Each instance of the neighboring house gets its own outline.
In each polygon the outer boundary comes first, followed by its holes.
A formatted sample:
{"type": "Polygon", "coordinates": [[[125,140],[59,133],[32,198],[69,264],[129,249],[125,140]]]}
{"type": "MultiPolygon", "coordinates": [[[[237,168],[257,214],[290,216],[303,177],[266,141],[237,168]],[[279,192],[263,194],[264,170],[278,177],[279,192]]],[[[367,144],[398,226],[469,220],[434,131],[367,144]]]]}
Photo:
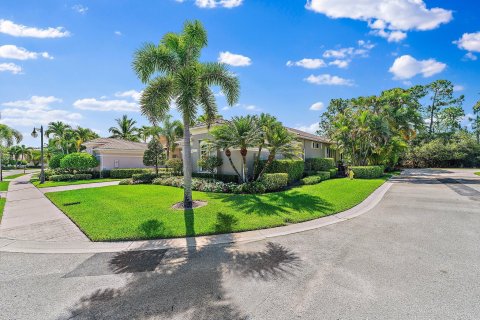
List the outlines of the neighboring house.
{"type": "Polygon", "coordinates": [[[147,144],[139,142],[134,142],[121,139],[111,138],[98,138],[84,143],[83,144],[86,148],[86,152],[96,157],[99,162],[99,170],[107,170],[119,168],[142,168],[146,167],[143,163],[143,154],[147,148],[147,144]]]}
{"type": "MultiPolygon", "coordinates": [[[[179,148],[176,147],[173,151],[172,153],[172,150],[170,150],[169,155],[170,158],[182,158],[181,152],[179,148]]],[[[164,146],[165,152],[165,156],[167,153],[166,151],[167,141],[165,137],[166,136],[160,136],[159,139],[160,143],[164,146]]]]}
{"type": "MultiPolygon", "coordinates": [[[[231,165],[223,150],[214,150],[208,142],[213,139],[205,123],[191,127],[191,148],[193,167],[193,172],[204,172],[202,168],[197,163],[200,158],[206,156],[217,156],[222,158],[223,164],[216,170],[220,174],[235,174],[231,165]]],[[[338,160],[335,149],[329,148],[333,143],[326,138],[295,129],[286,127],[291,132],[298,136],[297,138],[303,146],[303,159],[308,158],[334,158],[338,160]]],[[[248,172],[252,173],[254,162],[258,152],[258,148],[250,148],[247,154],[247,162],[248,172]]],[[[239,172],[242,172],[243,164],[239,150],[231,149],[232,153],[232,160],[239,172]]],[[[265,161],[268,156],[268,150],[263,150],[260,158],[265,161]]],[[[220,125],[226,122],[224,120],[217,120],[212,126],[220,125]]],[[[179,150],[180,152],[184,141],[178,141],[179,150]]],[[[281,159],[282,155],[277,155],[277,159],[281,159]]]]}

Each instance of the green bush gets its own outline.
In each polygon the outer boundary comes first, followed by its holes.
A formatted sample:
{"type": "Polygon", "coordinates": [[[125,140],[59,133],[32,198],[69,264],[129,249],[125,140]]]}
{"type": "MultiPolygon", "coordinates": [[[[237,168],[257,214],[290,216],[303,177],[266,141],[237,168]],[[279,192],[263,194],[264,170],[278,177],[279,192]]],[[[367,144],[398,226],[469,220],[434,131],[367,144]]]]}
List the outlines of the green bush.
{"type": "Polygon", "coordinates": [[[332,168],[328,170],[330,173],[330,178],[334,178],[337,177],[338,173],[338,168],[332,168]]]}
{"type": "Polygon", "coordinates": [[[148,169],[138,168],[133,168],[131,169],[114,169],[110,170],[110,177],[116,179],[122,179],[131,178],[133,174],[149,173],[152,171],[148,169]]]}
{"type": "Polygon", "coordinates": [[[55,169],[60,168],[60,163],[62,159],[65,155],[63,154],[56,154],[52,156],[48,164],[50,169],[55,169]]]}
{"type": "Polygon", "coordinates": [[[83,173],[81,174],[74,174],[74,175],[73,179],[76,180],[88,180],[92,179],[92,174],[87,174],[83,173]]]}
{"type": "MultiPolygon", "coordinates": [[[[214,177],[214,179],[221,181],[225,183],[237,183],[238,181],[238,177],[237,175],[223,174],[215,174],[214,177]]],[[[197,173],[193,172],[192,175],[192,177],[203,178],[210,178],[212,177],[210,173],[197,173]]]]}
{"type": "Polygon", "coordinates": [[[171,168],[173,172],[173,174],[178,176],[183,174],[183,162],[181,159],[177,158],[173,158],[166,161],[166,163],[167,167],[171,168]]]}
{"type": "Polygon", "coordinates": [[[132,185],[133,183],[132,179],[122,179],[119,183],[119,185],[132,185]]]}
{"type": "Polygon", "coordinates": [[[382,166],[353,166],[348,168],[353,171],[354,175],[354,178],[365,179],[377,178],[382,176],[384,172],[384,167],[382,166]]]}
{"type": "Polygon", "coordinates": [[[150,184],[156,177],[157,179],[157,175],[154,173],[148,172],[150,173],[144,173],[134,174],[132,175],[132,179],[133,183],[143,183],[150,184]]]}
{"type": "Polygon", "coordinates": [[[261,194],[266,192],[266,185],[261,181],[255,181],[253,182],[249,182],[238,185],[238,189],[232,191],[235,193],[239,193],[256,194],[261,194]]]}
{"type": "MultiPolygon", "coordinates": [[[[302,178],[304,170],[304,160],[274,160],[267,169],[267,173],[288,173],[288,182],[291,183],[298,180],[302,178]]],[[[266,160],[260,161],[258,171],[262,170],[266,163],[266,160]]]]}
{"type": "Polygon", "coordinates": [[[307,185],[317,184],[321,182],[322,181],[330,179],[330,172],[328,171],[318,171],[317,174],[305,177],[306,178],[301,179],[301,183],[307,185]]]}
{"type": "Polygon", "coordinates": [[[288,174],[286,173],[268,173],[263,175],[262,180],[262,181],[265,185],[267,191],[274,191],[279,190],[285,188],[288,184],[288,174]]]}
{"type": "Polygon", "coordinates": [[[72,153],[65,156],[60,160],[60,168],[72,171],[86,170],[94,168],[98,166],[99,162],[95,157],[90,154],[83,152],[75,152],[77,153],[72,153]]]}
{"type": "Polygon", "coordinates": [[[62,181],[69,181],[74,180],[74,175],[72,174],[59,174],[57,175],[51,175],[49,178],[50,181],[57,181],[55,182],[62,181]]]}
{"type": "Polygon", "coordinates": [[[336,167],[335,160],[332,158],[309,158],[305,159],[305,171],[328,171],[331,169],[336,167]]]}
{"type": "Polygon", "coordinates": [[[104,178],[110,178],[111,176],[111,170],[106,169],[102,169],[104,170],[100,171],[99,177],[104,178]]]}

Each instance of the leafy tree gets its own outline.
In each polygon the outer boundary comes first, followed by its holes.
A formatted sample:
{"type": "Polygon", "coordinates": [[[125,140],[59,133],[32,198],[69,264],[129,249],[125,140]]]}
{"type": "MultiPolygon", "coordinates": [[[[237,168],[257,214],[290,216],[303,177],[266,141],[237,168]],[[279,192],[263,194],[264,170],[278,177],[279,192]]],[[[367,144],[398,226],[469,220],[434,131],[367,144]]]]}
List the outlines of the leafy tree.
{"type": "Polygon", "coordinates": [[[480,100],[478,101],[477,101],[473,108],[473,110],[474,118],[470,118],[469,120],[472,121],[472,129],[476,137],[476,140],[479,145],[480,143],[480,100]]]}
{"type": "Polygon", "coordinates": [[[48,163],[49,168],[52,169],[56,169],[60,168],[61,160],[66,155],[57,153],[57,154],[52,155],[48,163]]]}
{"type": "Polygon", "coordinates": [[[144,165],[149,166],[154,166],[155,168],[156,175],[158,175],[158,166],[163,162],[164,158],[163,159],[164,148],[162,144],[156,139],[151,139],[149,143],[148,142],[148,147],[146,151],[144,152],[143,161],[144,165]]]}
{"type": "Polygon", "coordinates": [[[451,106],[446,108],[439,112],[438,116],[437,127],[439,128],[438,132],[444,132],[448,134],[451,134],[461,129],[461,122],[465,114],[463,108],[458,106],[451,106]]]}
{"type": "Polygon", "coordinates": [[[11,146],[14,142],[19,143],[23,138],[22,134],[18,131],[4,124],[0,124],[0,181],[3,181],[3,170],[1,160],[3,160],[4,147],[5,148],[7,148],[11,146]]]}
{"type": "Polygon", "coordinates": [[[215,176],[215,172],[217,168],[223,165],[223,161],[220,157],[214,156],[207,156],[209,157],[204,157],[198,160],[198,165],[204,170],[212,174],[212,178],[216,177],[215,176]]]}
{"type": "Polygon", "coordinates": [[[186,21],[182,33],[166,33],[158,45],[147,43],[135,53],[133,67],[139,79],[147,85],[141,96],[140,105],[142,114],[146,116],[152,124],[156,124],[167,116],[173,101],[182,117],[184,129],[183,162],[184,170],[184,208],[192,208],[192,191],[191,187],[192,171],[192,164],[190,138],[190,125],[196,118],[199,106],[203,109],[209,123],[217,112],[215,97],[209,86],[218,85],[225,94],[228,104],[232,105],[237,102],[239,95],[239,82],[235,75],[229,72],[226,65],[217,62],[205,63],[199,61],[202,49],[207,46],[207,32],[199,21],[186,21]]]}
{"type": "Polygon", "coordinates": [[[140,140],[138,134],[138,129],[139,128],[135,127],[136,121],[130,118],[129,119],[127,115],[123,115],[122,118],[116,119],[117,127],[110,127],[108,131],[112,134],[110,138],[115,138],[127,140],[135,142],[139,142],[140,140]]]}
{"type": "Polygon", "coordinates": [[[73,172],[78,171],[82,171],[91,169],[95,168],[99,164],[97,159],[93,156],[84,152],[79,153],[72,153],[64,156],[60,161],[60,167],[73,172]]]}

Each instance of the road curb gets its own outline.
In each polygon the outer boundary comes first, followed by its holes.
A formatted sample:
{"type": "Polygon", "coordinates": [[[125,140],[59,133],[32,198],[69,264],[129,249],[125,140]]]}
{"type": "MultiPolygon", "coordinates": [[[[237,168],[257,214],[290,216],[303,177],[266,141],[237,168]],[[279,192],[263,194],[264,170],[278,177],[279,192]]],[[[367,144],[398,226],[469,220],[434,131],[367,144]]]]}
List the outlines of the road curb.
{"type": "Polygon", "coordinates": [[[378,188],[363,201],[354,207],[345,211],[332,215],[308,221],[275,228],[257,230],[235,233],[207,236],[167,239],[136,241],[106,242],[84,242],[80,241],[70,242],[42,241],[20,240],[14,239],[0,238],[0,252],[31,253],[61,254],[70,253],[75,254],[88,253],[115,252],[134,250],[182,249],[190,247],[200,247],[233,243],[241,243],[257,241],[317,229],[354,218],[363,214],[374,208],[381,200],[392,185],[391,181],[387,181],[378,188]]]}

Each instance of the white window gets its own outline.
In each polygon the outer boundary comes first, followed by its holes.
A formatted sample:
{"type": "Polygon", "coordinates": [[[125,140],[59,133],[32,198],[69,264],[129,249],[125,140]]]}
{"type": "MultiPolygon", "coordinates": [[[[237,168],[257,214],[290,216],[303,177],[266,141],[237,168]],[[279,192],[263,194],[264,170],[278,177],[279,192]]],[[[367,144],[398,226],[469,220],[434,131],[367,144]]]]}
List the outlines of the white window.
{"type": "Polygon", "coordinates": [[[114,160],[114,168],[119,168],[119,160],[114,160]]]}
{"type": "Polygon", "coordinates": [[[312,142],[312,149],[319,149],[320,147],[320,143],[316,142],[312,142]]]}
{"type": "Polygon", "coordinates": [[[335,158],[336,156],[336,150],[333,149],[329,147],[327,149],[327,157],[330,158],[335,158]]]}

